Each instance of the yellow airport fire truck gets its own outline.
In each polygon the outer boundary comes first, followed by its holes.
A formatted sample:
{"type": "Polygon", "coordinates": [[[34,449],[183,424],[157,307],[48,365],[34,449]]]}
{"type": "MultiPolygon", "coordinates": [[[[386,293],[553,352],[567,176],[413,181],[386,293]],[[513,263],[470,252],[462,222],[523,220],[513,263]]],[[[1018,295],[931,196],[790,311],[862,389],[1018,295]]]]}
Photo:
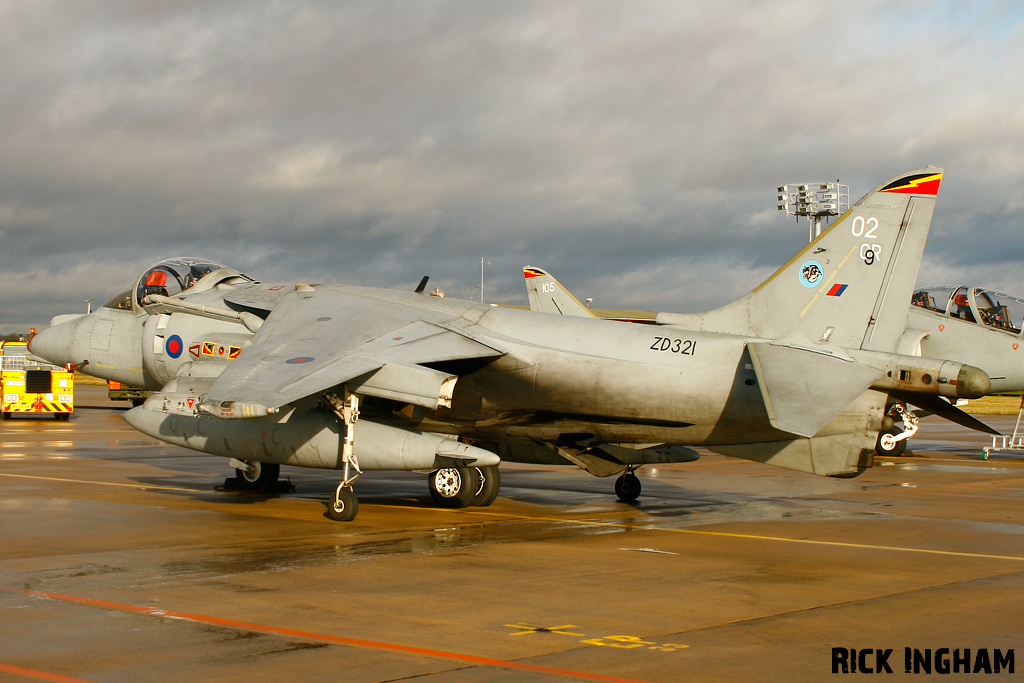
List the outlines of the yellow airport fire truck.
{"type": "Polygon", "coordinates": [[[64,368],[30,358],[26,342],[18,341],[0,342],[0,392],[2,396],[2,418],[6,420],[15,415],[38,413],[52,413],[57,420],[68,421],[73,410],[73,373],[64,368]]]}

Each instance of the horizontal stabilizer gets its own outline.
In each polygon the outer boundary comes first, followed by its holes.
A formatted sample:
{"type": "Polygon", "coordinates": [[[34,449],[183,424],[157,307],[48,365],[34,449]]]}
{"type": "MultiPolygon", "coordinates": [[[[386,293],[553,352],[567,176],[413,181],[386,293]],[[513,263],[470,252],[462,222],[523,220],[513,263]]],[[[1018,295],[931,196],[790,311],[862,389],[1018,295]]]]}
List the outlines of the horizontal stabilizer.
{"type": "Polygon", "coordinates": [[[894,398],[905,402],[960,425],[975,430],[999,436],[1000,432],[987,425],[976,418],[960,409],[942,397],[933,395],[923,395],[918,393],[891,391],[890,395],[894,398]]]}
{"type": "Polygon", "coordinates": [[[879,370],[829,354],[787,346],[780,346],[765,342],[747,344],[761,393],[772,425],[779,430],[807,437],[812,436],[872,385],[880,374],[879,370]]]}

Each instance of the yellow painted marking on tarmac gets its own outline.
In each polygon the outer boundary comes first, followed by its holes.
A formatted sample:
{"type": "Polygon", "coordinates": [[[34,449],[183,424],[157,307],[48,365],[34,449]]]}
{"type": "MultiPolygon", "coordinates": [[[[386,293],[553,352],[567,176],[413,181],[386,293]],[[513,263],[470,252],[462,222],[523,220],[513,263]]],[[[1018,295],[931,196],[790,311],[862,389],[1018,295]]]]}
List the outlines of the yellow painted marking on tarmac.
{"type": "MultiPolygon", "coordinates": [[[[965,558],[1003,560],[1024,562],[1024,557],[1018,556],[940,550],[871,544],[781,537],[753,534],[648,526],[644,525],[550,517],[540,517],[465,509],[446,509],[445,512],[510,518],[527,521],[542,521],[614,528],[641,531],[661,531],[682,534],[698,535],[740,539],[783,542],[832,547],[903,552],[965,558]]],[[[412,506],[393,506],[402,507],[414,508],[412,506]]]]}
{"type": "Polygon", "coordinates": [[[0,476],[42,480],[61,482],[90,484],[105,486],[129,488],[143,490],[156,490],[179,491],[193,493],[202,492],[201,489],[177,487],[158,485],[132,484],[87,480],[53,477],[7,473],[0,473],[0,476]]]}
{"type": "Polygon", "coordinates": [[[548,627],[520,622],[513,624],[506,624],[503,626],[515,629],[523,629],[508,635],[517,636],[538,633],[555,633],[563,635],[576,636],[585,636],[585,634],[564,631],[564,629],[573,628],[577,626],[572,624],[550,627],[548,627]]]}

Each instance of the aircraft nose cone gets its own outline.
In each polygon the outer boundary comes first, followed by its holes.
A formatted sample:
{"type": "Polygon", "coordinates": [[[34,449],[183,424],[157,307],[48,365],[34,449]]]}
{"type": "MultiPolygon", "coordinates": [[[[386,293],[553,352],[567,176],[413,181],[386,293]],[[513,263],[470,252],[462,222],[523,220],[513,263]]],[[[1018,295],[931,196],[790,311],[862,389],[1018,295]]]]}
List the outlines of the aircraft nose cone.
{"type": "Polygon", "coordinates": [[[78,320],[55,325],[36,334],[29,342],[29,350],[31,354],[42,358],[56,365],[64,365],[75,361],[72,357],[72,349],[78,320]]]}
{"type": "Polygon", "coordinates": [[[967,365],[964,365],[958,374],[957,381],[957,395],[962,398],[973,399],[981,398],[989,393],[991,389],[991,380],[985,371],[979,368],[967,365]]]}

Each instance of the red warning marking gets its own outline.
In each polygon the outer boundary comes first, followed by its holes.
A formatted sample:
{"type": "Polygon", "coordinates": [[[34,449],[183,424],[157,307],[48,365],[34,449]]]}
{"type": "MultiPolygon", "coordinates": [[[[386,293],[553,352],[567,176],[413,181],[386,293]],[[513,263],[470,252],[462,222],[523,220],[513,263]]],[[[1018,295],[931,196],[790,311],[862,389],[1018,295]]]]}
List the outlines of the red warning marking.
{"type": "MultiPolygon", "coordinates": [[[[417,655],[484,666],[523,671],[609,683],[649,683],[642,680],[542,666],[446,651],[318,633],[251,623],[155,608],[125,604],[48,592],[29,590],[0,585],[0,591],[48,599],[117,611],[166,618],[179,619],[243,630],[260,632],[378,650],[417,655]]],[[[52,679],[73,681],[79,679],[52,679]]]]}
{"type": "Polygon", "coordinates": [[[201,348],[200,344],[195,344],[189,347],[189,353],[195,357],[199,357],[201,348]]]}
{"type": "Polygon", "coordinates": [[[40,680],[52,681],[60,683],[93,683],[85,679],[76,678],[62,675],[0,663],[0,672],[3,672],[30,678],[34,678],[40,680]]]}
{"type": "Polygon", "coordinates": [[[234,359],[240,354],[241,348],[237,346],[230,346],[228,356],[230,359],[234,359]]]}
{"type": "Polygon", "coordinates": [[[195,398],[190,396],[186,398],[186,402],[190,410],[193,406],[195,402],[195,398]]]}

